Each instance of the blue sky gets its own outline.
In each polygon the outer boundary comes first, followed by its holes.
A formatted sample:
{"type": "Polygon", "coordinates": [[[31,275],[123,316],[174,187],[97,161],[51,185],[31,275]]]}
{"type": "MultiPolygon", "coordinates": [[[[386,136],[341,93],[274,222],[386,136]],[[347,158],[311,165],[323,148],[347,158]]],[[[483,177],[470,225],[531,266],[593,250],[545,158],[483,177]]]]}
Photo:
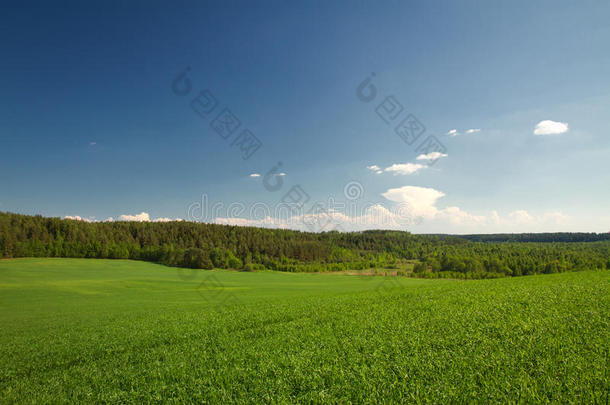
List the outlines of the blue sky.
{"type": "Polygon", "coordinates": [[[340,229],[391,228],[422,232],[469,233],[551,231],[610,231],[610,74],[608,2],[317,2],[260,2],[180,2],[132,2],[16,3],[4,6],[0,18],[0,90],[0,210],[49,216],[77,216],[91,220],[176,218],[309,229],[296,219],[311,213],[316,202],[322,202],[328,220],[323,224],[340,229]],[[395,133],[396,124],[410,113],[425,126],[425,133],[410,146],[395,133]],[[276,215],[278,205],[295,185],[309,196],[298,215],[276,215]],[[227,107],[242,124],[225,140],[210,124],[227,107]],[[216,109],[203,119],[190,108],[190,101],[207,88],[217,101],[216,109]],[[432,134],[443,146],[442,155],[433,165],[415,149],[432,134]],[[246,160],[234,142],[246,128],[263,144],[246,160]],[[375,111],[390,96],[404,108],[388,125],[375,111]],[[172,82],[187,68],[192,90],[183,97],[172,92],[172,82]],[[368,76],[378,93],[373,101],[363,102],[357,96],[357,88],[368,76]],[[203,196],[218,210],[193,217],[193,207],[203,196]],[[272,192],[262,182],[266,180],[282,181],[282,187],[272,192]],[[268,207],[254,213],[253,205],[268,207]]]}

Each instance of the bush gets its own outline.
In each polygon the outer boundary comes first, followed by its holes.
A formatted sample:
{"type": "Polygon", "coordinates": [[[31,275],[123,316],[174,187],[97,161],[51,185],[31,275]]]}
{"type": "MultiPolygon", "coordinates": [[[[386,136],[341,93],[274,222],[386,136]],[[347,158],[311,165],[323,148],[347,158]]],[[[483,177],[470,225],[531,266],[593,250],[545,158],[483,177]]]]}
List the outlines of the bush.
{"type": "Polygon", "coordinates": [[[416,273],[424,273],[426,270],[426,266],[424,263],[420,262],[416,263],[413,269],[413,272],[416,273]]]}

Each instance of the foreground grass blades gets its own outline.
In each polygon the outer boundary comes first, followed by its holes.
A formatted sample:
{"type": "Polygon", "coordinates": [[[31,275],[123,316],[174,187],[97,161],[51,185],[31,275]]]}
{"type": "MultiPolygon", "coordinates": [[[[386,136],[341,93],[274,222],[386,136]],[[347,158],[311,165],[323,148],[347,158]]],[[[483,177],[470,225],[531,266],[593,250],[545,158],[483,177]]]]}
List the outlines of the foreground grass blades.
{"type": "Polygon", "coordinates": [[[246,273],[179,269],[141,262],[69,259],[19,259],[0,261],[0,400],[4,403],[94,402],[117,403],[142,402],[355,402],[538,402],[607,403],[610,388],[609,361],[610,337],[610,272],[586,272],[479,281],[424,280],[389,277],[363,277],[329,274],[246,273]]]}

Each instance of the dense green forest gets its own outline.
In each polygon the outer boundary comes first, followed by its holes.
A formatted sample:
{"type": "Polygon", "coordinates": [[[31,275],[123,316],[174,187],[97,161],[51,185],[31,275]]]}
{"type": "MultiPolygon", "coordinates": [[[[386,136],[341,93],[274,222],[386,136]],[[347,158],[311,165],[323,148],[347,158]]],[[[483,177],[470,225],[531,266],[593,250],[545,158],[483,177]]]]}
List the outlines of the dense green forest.
{"type": "Polygon", "coordinates": [[[295,231],[185,222],[154,223],[150,222],[88,222],[0,212],[0,257],[57,257],[129,259],[151,261],[175,266],[206,269],[217,268],[303,272],[354,270],[377,268],[399,269],[406,261],[413,265],[411,275],[422,277],[485,278],[610,268],[610,241],[582,242],[482,242],[446,235],[416,235],[399,231],[371,231],[344,233],[335,232],[313,233],[295,231]]]}
{"type": "MultiPolygon", "coordinates": [[[[606,233],[576,233],[563,232],[559,233],[530,233],[508,234],[481,234],[459,235],[460,238],[466,239],[471,241],[488,242],[588,242],[610,240],[610,232],[606,233]]],[[[439,234],[438,236],[442,238],[451,237],[456,237],[453,235],[439,234]]]]}

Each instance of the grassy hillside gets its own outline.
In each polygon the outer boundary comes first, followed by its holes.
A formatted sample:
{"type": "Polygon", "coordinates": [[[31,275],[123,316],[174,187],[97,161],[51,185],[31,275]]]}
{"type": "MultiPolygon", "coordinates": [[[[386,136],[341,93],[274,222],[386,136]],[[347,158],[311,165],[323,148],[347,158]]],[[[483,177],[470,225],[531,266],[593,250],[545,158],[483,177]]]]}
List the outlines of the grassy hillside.
{"type": "Polygon", "coordinates": [[[534,401],[607,403],[610,386],[609,366],[610,326],[610,272],[598,271],[475,281],[461,281],[266,272],[248,273],[178,269],[149,263],[114,260],[52,259],[0,260],[0,402],[163,402],[171,399],[198,402],[327,402],[458,401],[495,402],[534,401]]]}

